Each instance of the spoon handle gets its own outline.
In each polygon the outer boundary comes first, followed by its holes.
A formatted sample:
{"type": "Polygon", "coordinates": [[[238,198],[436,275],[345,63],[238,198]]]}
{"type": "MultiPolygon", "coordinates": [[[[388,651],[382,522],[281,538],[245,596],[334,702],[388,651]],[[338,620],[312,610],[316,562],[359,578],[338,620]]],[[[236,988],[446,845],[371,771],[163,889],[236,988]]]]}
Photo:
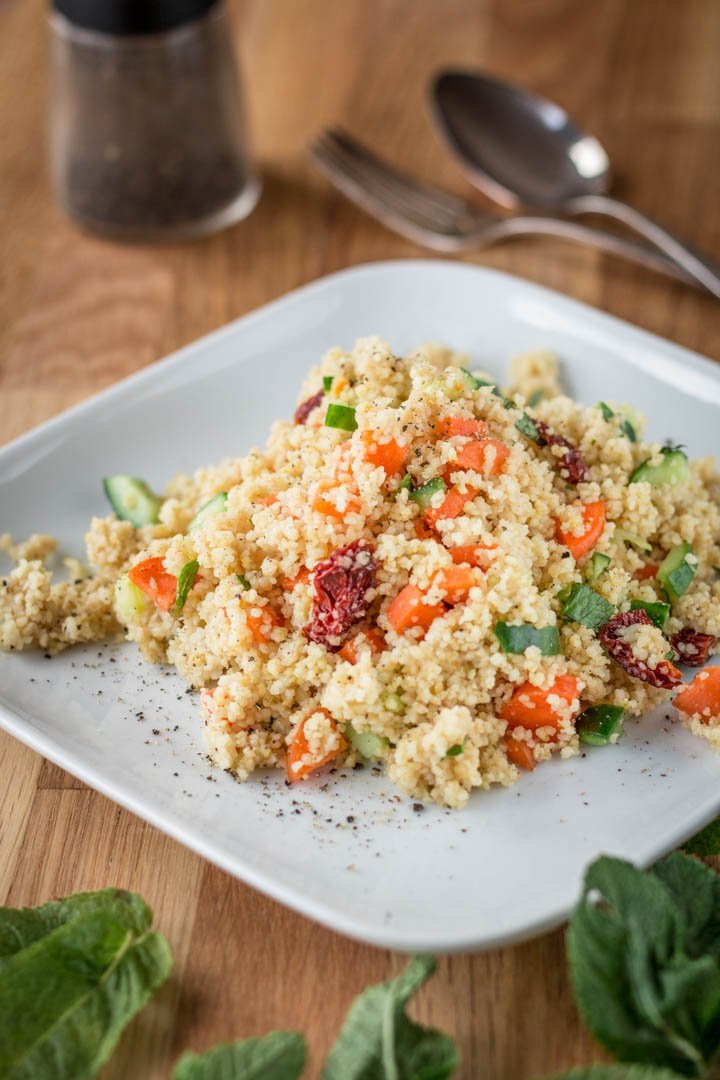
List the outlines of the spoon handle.
{"type": "Polygon", "coordinates": [[[710,258],[694,251],[686,244],[659,225],[631,206],[623,202],[604,195],[589,195],[573,199],[566,209],[572,214],[582,214],[589,213],[605,215],[619,221],[636,232],[673,261],[711,293],[720,299],[720,267],[710,258]]]}
{"type": "Polygon", "coordinates": [[[669,277],[699,288],[703,287],[694,276],[685,271],[679,264],[654,250],[627,238],[597,229],[572,220],[547,216],[512,215],[506,218],[498,219],[490,226],[485,226],[483,230],[486,240],[499,240],[513,236],[551,236],[587,245],[669,277]]]}

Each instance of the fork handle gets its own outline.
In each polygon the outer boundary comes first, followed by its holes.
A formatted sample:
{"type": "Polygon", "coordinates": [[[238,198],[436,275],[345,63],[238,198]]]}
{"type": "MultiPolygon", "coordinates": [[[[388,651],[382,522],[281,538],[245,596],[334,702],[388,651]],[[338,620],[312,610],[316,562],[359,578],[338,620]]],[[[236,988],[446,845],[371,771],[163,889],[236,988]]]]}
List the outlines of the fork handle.
{"type": "Polygon", "coordinates": [[[700,288],[706,287],[692,274],[666,256],[632,240],[593,228],[572,220],[542,216],[519,215],[498,220],[495,226],[493,239],[500,240],[506,237],[536,235],[551,236],[581,243],[623,258],[649,269],[700,288]]]}
{"type": "Polygon", "coordinates": [[[720,299],[720,276],[718,266],[707,256],[695,251],[677,237],[630,205],[624,202],[605,195],[589,195],[571,200],[565,209],[571,214],[599,214],[620,222],[631,229],[676,263],[710,292],[720,299]]]}

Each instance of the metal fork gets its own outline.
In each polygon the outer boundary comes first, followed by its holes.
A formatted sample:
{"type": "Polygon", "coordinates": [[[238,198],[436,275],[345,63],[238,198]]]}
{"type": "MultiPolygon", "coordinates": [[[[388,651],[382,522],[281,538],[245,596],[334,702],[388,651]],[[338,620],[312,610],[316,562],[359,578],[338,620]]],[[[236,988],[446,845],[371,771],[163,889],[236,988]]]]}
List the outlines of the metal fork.
{"type": "Polygon", "coordinates": [[[443,253],[459,253],[481,250],[512,236],[545,235],[584,243],[698,287],[698,283],[669,260],[638,243],[576,222],[550,216],[522,215],[496,217],[451,194],[413,178],[381,159],[353,137],[339,129],[328,129],[320,134],[310,146],[311,157],[332,183],[352,201],[395,232],[417,243],[443,253]]]}

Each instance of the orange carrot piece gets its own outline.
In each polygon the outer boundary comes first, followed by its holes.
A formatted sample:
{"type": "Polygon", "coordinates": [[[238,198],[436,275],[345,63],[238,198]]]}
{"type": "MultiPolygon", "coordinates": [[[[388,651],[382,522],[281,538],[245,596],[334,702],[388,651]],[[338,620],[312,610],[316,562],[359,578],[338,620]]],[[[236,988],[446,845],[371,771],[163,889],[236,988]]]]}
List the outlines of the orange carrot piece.
{"type": "Polygon", "coordinates": [[[441,604],[426,604],[424,594],[417,585],[409,584],[403,588],[393,600],[387,612],[388,620],[395,631],[399,634],[412,627],[419,627],[426,631],[435,619],[445,614],[446,608],[441,604]]]}
{"type": "Polygon", "coordinates": [[[465,601],[471,588],[478,584],[478,576],[476,570],[466,565],[453,565],[437,572],[433,579],[433,584],[442,588],[445,594],[445,602],[452,605],[465,601]]]}
{"type": "Polygon", "coordinates": [[[457,486],[453,486],[448,491],[441,505],[437,508],[430,508],[425,513],[425,519],[428,524],[433,527],[441,520],[454,518],[460,515],[465,507],[466,503],[473,500],[478,492],[469,486],[462,492],[457,486]]]}
{"type": "Polygon", "coordinates": [[[334,730],[335,723],[325,709],[320,708],[315,710],[299,723],[293,735],[286,754],[286,771],[289,782],[296,782],[336,758],[347,749],[347,741],[340,735],[340,743],[337,749],[315,760],[306,760],[310,754],[310,748],[304,731],[305,723],[314,712],[323,712],[329,719],[334,730]]]}
{"type": "Polygon", "coordinates": [[[488,545],[480,544],[472,544],[468,545],[459,545],[449,549],[449,552],[454,563],[459,564],[466,564],[483,569],[488,569],[493,560],[492,552],[497,549],[497,545],[493,544],[488,545]]]}
{"type": "Polygon", "coordinates": [[[448,438],[456,436],[471,436],[482,437],[486,435],[488,430],[486,422],[458,415],[445,418],[438,422],[436,428],[436,432],[442,437],[448,438]]]}
{"type": "Polygon", "coordinates": [[[422,517],[414,521],[414,531],[417,538],[422,540],[431,539],[436,539],[436,536],[434,532],[422,517]]]}
{"type": "Polygon", "coordinates": [[[326,497],[329,492],[337,490],[338,484],[334,479],[323,479],[318,482],[314,494],[311,499],[311,508],[315,511],[334,518],[339,521],[343,521],[348,513],[357,513],[360,508],[359,500],[351,493],[347,499],[344,509],[340,509],[334,501],[326,497]]]}
{"type": "Polygon", "coordinates": [[[177,578],[165,569],[163,557],[151,557],[133,566],[128,572],[128,576],[131,582],[139,588],[161,609],[167,611],[171,608],[175,601],[177,593],[177,578]]]}
{"type": "Polygon", "coordinates": [[[654,578],[657,576],[657,572],[659,568],[659,564],[652,562],[648,562],[643,566],[636,570],[633,576],[635,580],[641,581],[654,578]]]}
{"type": "Polygon", "coordinates": [[[358,646],[365,640],[369,646],[372,654],[378,654],[387,648],[384,635],[378,627],[373,627],[361,631],[353,637],[347,640],[338,651],[338,656],[352,664],[357,663],[358,653],[358,646]]]}
{"type": "Polygon", "coordinates": [[[272,640],[271,636],[273,629],[284,626],[284,621],[281,615],[267,604],[260,609],[261,614],[255,615],[253,609],[248,610],[246,614],[247,625],[256,643],[265,644],[272,640]]]}
{"type": "Polygon", "coordinates": [[[403,468],[408,455],[408,448],[391,439],[381,443],[377,441],[377,436],[371,431],[364,431],[362,437],[365,447],[365,458],[372,466],[383,468],[387,477],[395,475],[403,468]]]}
{"type": "Polygon", "coordinates": [[[567,530],[558,522],[556,526],[556,537],[558,541],[566,546],[576,561],[591,551],[602,535],[606,521],[605,503],[601,500],[585,504],[582,509],[583,531],[579,536],[567,530]]]}
{"type": "Polygon", "coordinates": [[[720,718],[720,667],[709,667],[701,670],[676,696],[673,703],[678,710],[688,715],[698,714],[707,719],[720,718]]]}
{"type": "Polygon", "coordinates": [[[556,727],[560,718],[549,700],[551,696],[560,698],[569,705],[578,698],[578,682],[573,676],[562,675],[557,677],[548,689],[542,689],[529,682],[525,682],[516,688],[511,697],[500,710],[500,716],[507,721],[510,727],[518,726],[533,729],[545,726],[556,727]]]}
{"type": "Polygon", "coordinates": [[[506,753],[509,760],[519,768],[529,771],[534,770],[537,764],[532,748],[528,743],[511,736],[507,741],[506,748],[506,753]]]}
{"type": "Polygon", "coordinates": [[[302,567],[298,573],[292,578],[286,577],[280,580],[280,585],[285,592],[290,592],[299,584],[304,584],[310,581],[311,571],[306,567],[302,567]]]}
{"type": "Polygon", "coordinates": [[[510,452],[507,445],[493,438],[470,439],[466,444],[457,451],[455,464],[448,467],[446,471],[448,475],[457,469],[463,469],[475,471],[486,477],[499,475],[503,470],[505,461],[510,452]]]}

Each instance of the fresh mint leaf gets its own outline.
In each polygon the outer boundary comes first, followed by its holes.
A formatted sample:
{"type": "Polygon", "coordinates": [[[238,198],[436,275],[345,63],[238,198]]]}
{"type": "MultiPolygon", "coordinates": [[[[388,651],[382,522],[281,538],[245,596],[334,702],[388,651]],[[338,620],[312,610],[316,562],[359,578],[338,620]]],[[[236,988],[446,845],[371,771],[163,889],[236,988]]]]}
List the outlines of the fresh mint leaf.
{"type": "Polygon", "coordinates": [[[712,822],[683,845],[683,851],[689,854],[704,857],[720,854],[720,817],[712,822]]]}
{"type": "Polygon", "coordinates": [[[0,907],[0,977],[7,958],[25,948],[81,915],[93,914],[98,912],[111,915],[126,926],[133,933],[140,934],[149,928],[152,917],[151,911],[139,895],[119,889],[106,889],[101,891],[80,893],[33,908],[12,909],[0,907]]]}
{"type": "Polygon", "coordinates": [[[549,1080],[678,1080],[678,1074],[663,1068],[658,1068],[642,1065],[611,1065],[601,1064],[592,1066],[576,1068],[562,1074],[549,1078],[549,1080]]]}
{"type": "Polygon", "coordinates": [[[652,873],[660,880],[671,895],[681,914],[684,924],[683,949],[692,957],[700,957],[709,954],[720,961],[720,878],[716,872],[702,862],[681,853],[673,853],[664,859],[652,869],[652,873]]]}
{"type": "Polygon", "coordinates": [[[243,1039],[231,1044],[222,1044],[204,1053],[184,1053],[173,1071],[173,1080],[257,1080],[298,1080],[305,1065],[307,1053],[305,1039],[299,1032],[276,1031],[262,1037],[254,1037],[243,1039]]]}
{"type": "Polygon", "coordinates": [[[325,1062],[321,1080],[444,1080],[452,1075],[459,1063],[459,1055],[453,1040],[440,1032],[420,1026],[407,1017],[404,1006],[435,968],[435,961],[430,956],[416,956],[396,979],[371,987],[359,996],[351,1007],[343,1027],[325,1062]]]}
{"type": "Polygon", "coordinates": [[[0,1075],[6,1080],[87,1079],[95,1075],[113,1050],[124,1027],[166,979],[172,963],[169,947],[163,936],[149,931],[152,914],[140,898],[110,890],[103,894],[85,894],[38,909],[34,920],[24,912],[3,911],[0,920],[4,928],[5,955],[0,970],[0,1075]],[[7,948],[11,936],[17,930],[16,949],[7,948]]]}
{"type": "Polygon", "coordinates": [[[539,389],[533,392],[528,399],[527,403],[530,408],[535,407],[542,400],[546,393],[543,388],[539,388],[539,389]]]}
{"type": "Polygon", "coordinates": [[[615,613],[615,607],[607,600],[588,585],[574,583],[563,603],[561,614],[565,620],[576,622],[591,629],[597,629],[604,625],[615,613]]]}
{"type": "Polygon", "coordinates": [[[541,435],[536,423],[524,412],[516,422],[515,428],[532,441],[537,443],[541,443],[541,435]]]}
{"type": "Polygon", "coordinates": [[[583,896],[571,920],[568,938],[570,971],[578,1005],[590,1030],[620,1061],[669,1067],[684,1076],[701,1076],[720,1043],[720,966],[715,956],[703,950],[715,939],[715,921],[720,910],[719,898],[695,860],[676,854],[645,874],[623,860],[601,857],[586,872],[583,896]],[[701,913],[688,918],[700,890],[701,913]]]}
{"type": "Polygon", "coordinates": [[[193,588],[199,568],[199,563],[197,559],[193,559],[183,566],[177,581],[176,593],[176,597],[173,609],[176,614],[179,614],[183,609],[191,589],[193,588]]]}

